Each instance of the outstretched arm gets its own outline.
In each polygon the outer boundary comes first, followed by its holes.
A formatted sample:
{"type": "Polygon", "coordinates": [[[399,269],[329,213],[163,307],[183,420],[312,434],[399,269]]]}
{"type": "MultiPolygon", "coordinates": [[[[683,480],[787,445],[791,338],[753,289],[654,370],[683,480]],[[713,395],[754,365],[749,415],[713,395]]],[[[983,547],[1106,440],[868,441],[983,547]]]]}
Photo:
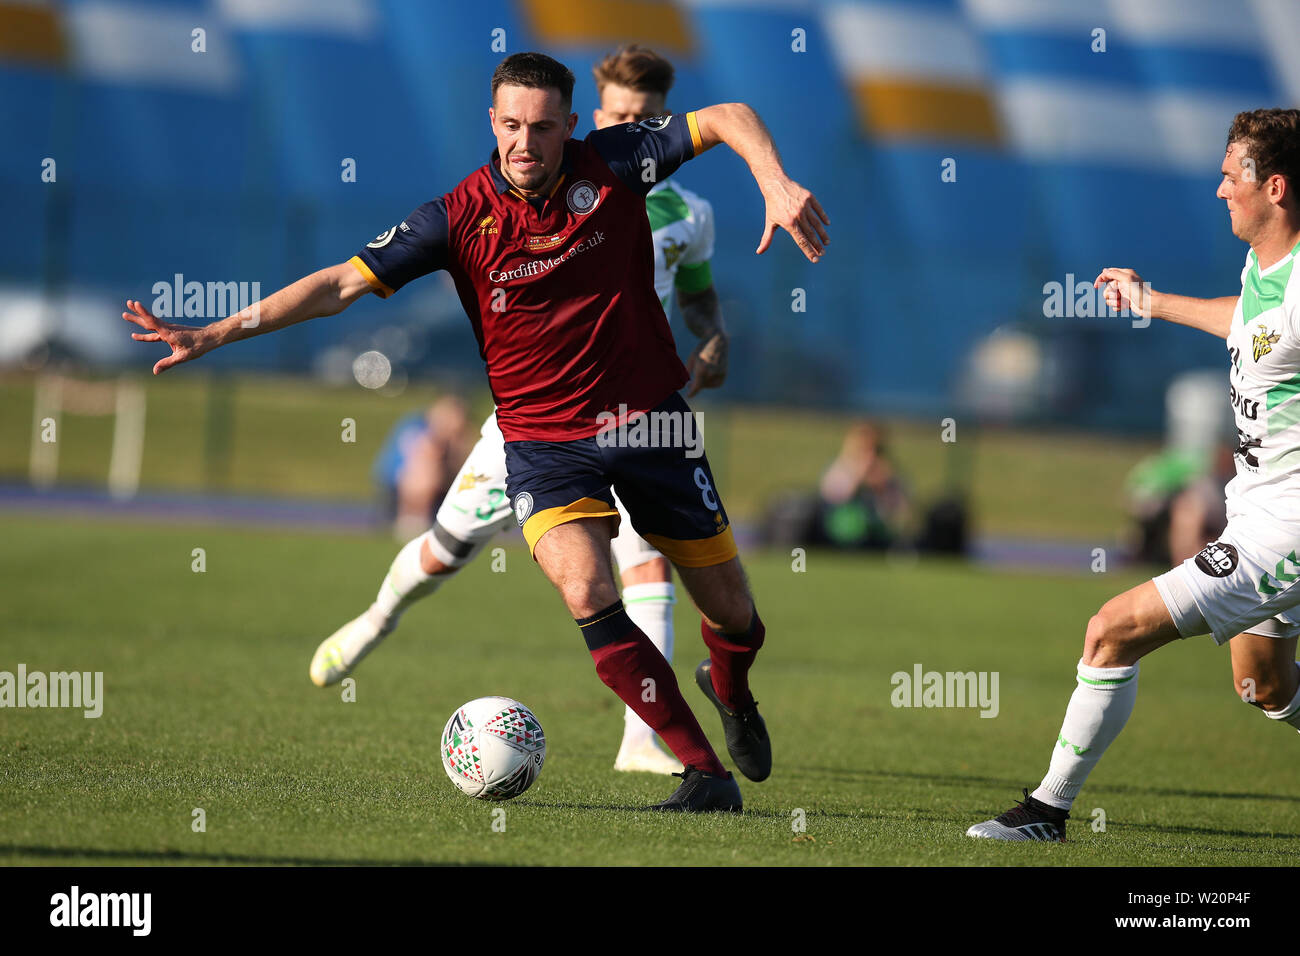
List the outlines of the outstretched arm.
{"type": "Polygon", "coordinates": [[[756,252],[761,255],[769,246],[777,227],[785,229],[810,261],[816,262],[824,252],[829,239],[824,226],[829,225],[829,219],[814,196],[787,176],[771,135],[755,111],[744,103],[731,103],[707,107],[695,112],[702,152],[719,143],[726,143],[745,161],[758,185],[766,203],[766,219],[765,230],[756,252]]]}
{"type": "Polygon", "coordinates": [[[123,318],[147,330],[143,333],[132,333],[132,339],[144,342],[163,342],[171,348],[171,354],[157,362],[152,371],[156,375],[175,365],[195,359],[215,348],[257,335],[273,331],[313,318],[336,314],[370,291],[371,287],[358,269],[346,262],[316,272],[301,279],[233,315],[205,326],[188,326],[165,322],[153,316],[137,301],[128,301],[123,318]]]}
{"type": "Polygon", "coordinates": [[[1158,292],[1154,290],[1131,269],[1109,267],[1102,270],[1094,282],[1094,289],[1105,285],[1104,297],[1109,307],[1117,311],[1125,309],[1141,317],[1155,318],[1199,329],[1223,339],[1228,337],[1238,296],[1231,296],[1203,299],[1158,292]]]}

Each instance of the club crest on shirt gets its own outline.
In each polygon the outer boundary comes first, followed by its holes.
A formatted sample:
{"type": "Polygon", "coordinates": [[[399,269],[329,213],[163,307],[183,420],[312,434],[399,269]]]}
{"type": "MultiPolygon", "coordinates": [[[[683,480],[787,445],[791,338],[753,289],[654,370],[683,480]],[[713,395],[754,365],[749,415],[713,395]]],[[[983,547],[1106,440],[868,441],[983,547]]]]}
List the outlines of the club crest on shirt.
{"type": "Polygon", "coordinates": [[[568,207],[575,215],[584,215],[591,212],[595,207],[599,199],[599,193],[594,184],[586,180],[580,180],[572,185],[568,191],[566,197],[568,207]]]}
{"type": "Polygon", "coordinates": [[[1227,577],[1236,569],[1239,559],[1238,551],[1233,545],[1220,542],[1215,542],[1208,545],[1196,555],[1194,560],[1197,567],[1204,573],[1210,576],[1220,578],[1227,577]]]}
{"type": "Polygon", "coordinates": [[[669,236],[663,244],[663,251],[665,264],[665,268],[671,270],[675,265],[685,251],[687,247],[686,243],[679,242],[669,236]]]}
{"type": "Polygon", "coordinates": [[[1277,343],[1280,339],[1280,334],[1263,329],[1254,336],[1252,340],[1254,360],[1257,362],[1265,355],[1272,351],[1272,345],[1277,343]]]}
{"type": "Polygon", "coordinates": [[[513,502],[517,522],[520,527],[523,527],[533,508],[533,499],[530,493],[524,492],[515,496],[513,502]]]}

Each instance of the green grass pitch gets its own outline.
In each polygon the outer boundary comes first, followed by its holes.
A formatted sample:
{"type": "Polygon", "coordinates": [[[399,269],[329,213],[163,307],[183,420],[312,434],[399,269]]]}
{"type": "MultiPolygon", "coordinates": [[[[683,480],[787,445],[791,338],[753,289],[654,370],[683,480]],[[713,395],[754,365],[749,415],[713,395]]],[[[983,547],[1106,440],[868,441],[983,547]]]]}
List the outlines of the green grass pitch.
{"type": "MultiPolygon", "coordinates": [[[[1086,619],[1103,600],[1142,576],[1008,574],[943,561],[903,564],[811,553],[801,574],[784,554],[749,554],[747,564],[770,637],[752,679],[774,742],[775,772],[763,785],[742,781],[745,815],[663,816],[635,809],[668,796],[675,780],[612,771],[623,706],[599,682],[578,633],[526,551],[510,548],[501,574],[485,558],[408,615],[399,631],[356,671],[356,702],[309,684],[306,667],[317,642],[367,604],[396,547],[388,538],[77,519],[38,520],[8,516],[0,524],[0,565],[6,605],[0,669],[103,671],[104,715],[49,709],[0,711],[0,861],[10,864],[475,864],[1294,865],[1300,855],[1300,797],[1295,786],[1296,736],[1233,698],[1227,653],[1205,638],[1161,651],[1144,663],[1136,712],[1077,803],[1068,845],[994,844],[964,838],[965,827],[1004,809],[1044,770],[1069,695],[1086,619]],[[547,731],[549,751],[544,773],[529,792],[505,805],[469,800],[452,788],[437,760],[438,733],[454,706],[488,693],[517,697],[534,709],[547,731]],[[999,672],[999,714],[990,720],[973,709],[894,708],[890,676],[920,663],[926,670],[999,672]],[[192,571],[194,548],[204,548],[206,572],[192,571]],[[195,807],[207,817],[204,833],[191,828],[195,807]],[[1105,831],[1093,829],[1094,808],[1105,812],[1105,831]]],[[[690,678],[704,652],[693,611],[678,606],[676,669],[685,694],[721,753],[721,726],[690,678]]]]}

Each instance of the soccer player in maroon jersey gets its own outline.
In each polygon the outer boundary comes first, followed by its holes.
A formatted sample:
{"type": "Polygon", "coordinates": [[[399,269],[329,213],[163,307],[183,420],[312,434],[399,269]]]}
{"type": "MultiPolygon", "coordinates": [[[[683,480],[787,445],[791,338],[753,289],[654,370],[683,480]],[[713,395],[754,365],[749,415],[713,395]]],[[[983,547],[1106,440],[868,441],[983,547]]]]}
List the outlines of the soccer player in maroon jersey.
{"type": "Polygon", "coordinates": [[[616,484],[638,532],[671,560],[702,615],[701,632],[711,657],[696,678],[723,718],[729,752],[745,776],[762,781],[771,771],[770,743],[746,676],[766,633],[747,585],[706,458],[689,446],[689,409],[676,392],[687,380],[653,284],[653,252],[644,194],[680,164],[723,142],[745,160],[766,202],[766,225],[757,252],[765,252],[778,228],[785,229],[813,263],[824,253],[828,220],[814,196],[787,176],[768,130],[750,107],[733,103],[594,131],[581,141],[570,139],[578,117],[571,110],[573,74],[549,56],[528,52],[507,57],[494,72],[489,116],[498,147],[490,161],[441,198],[423,204],[348,261],[312,274],[226,319],[198,328],[161,322],[133,300],[122,317],[146,329],[132,338],[167,343],[172,353],[155,364],[154,374],[234,341],[342,310],[368,291],[387,297],[415,278],[443,268],[450,272],[480,345],[506,445],[510,497],[532,554],[557,589],[583,634],[601,679],[657,733],[685,766],[682,785],[658,810],[741,810],[740,789],[718,759],[681,694],[671,667],[624,611],[612,574],[609,545],[619,522],[609,489],[616,484]],[[645,447],[630,436],[647,420],[679,423],[677,447],[645,447]]]}

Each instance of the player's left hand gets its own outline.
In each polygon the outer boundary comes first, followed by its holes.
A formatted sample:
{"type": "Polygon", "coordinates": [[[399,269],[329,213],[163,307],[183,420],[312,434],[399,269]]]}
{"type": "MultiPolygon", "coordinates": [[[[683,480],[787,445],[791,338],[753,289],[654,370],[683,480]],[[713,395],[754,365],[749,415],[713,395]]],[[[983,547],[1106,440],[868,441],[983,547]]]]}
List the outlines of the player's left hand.
{"type": "Polygon", "coordinates": [[[785,229],[811,262],[817,262],[830,239],[824,227],[829,225],[829,219],[813,194],[792,180],[786,178],[761,187],[766,205],[766,227],[756,253],[761,255],[769,246],[777,228],[785,229]]]}
{"type": "Polygon", "coordinates": [[[704,388],[716,388],[723,384],[726,377],[729,340],[726,332],[718,332],[701,342],[695,349],[688,360],[687,369],[691,377],[686,398],[691,398],[704,388]]]}

